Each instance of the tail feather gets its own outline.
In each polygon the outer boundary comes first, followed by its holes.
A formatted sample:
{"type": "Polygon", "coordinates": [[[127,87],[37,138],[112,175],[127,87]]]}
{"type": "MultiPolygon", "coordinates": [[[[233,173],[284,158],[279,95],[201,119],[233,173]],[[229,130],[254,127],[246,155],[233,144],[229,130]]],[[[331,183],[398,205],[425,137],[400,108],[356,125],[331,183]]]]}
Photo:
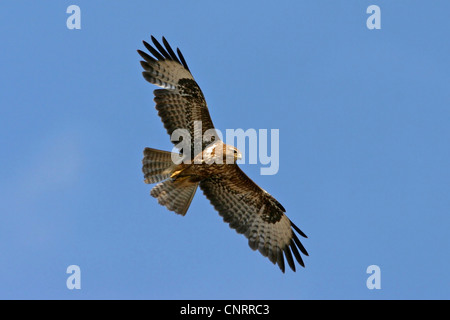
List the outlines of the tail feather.
{"type": "Polygon", "coordinates": [[[145,178],[144,182],[149,184],[154,183],[161,182],[151,190],[151,195],[156,198],[161,205],[165,206],[170,210],[182,215],[185,215],[196,192],[199,182],[192,182],[185,178],[174,179],[170,178],[172,174],[176,173],[177,165],[172,161],[174,153],[150,148],[144,148],[144,157],[142,161],[143,165],[142,169],[145,178]]]}
{"type": "Polygon", "coordinates": [[[176,180],[169,179],[160,183],[154,187],[151,191],[151,196],[157,198],[159,203],[164,206],[169,210],[181,215],[185,215],[196,192],[197,188],[199,184],[198,182],[180,185],[176,180]]]}
{"type": "Polygon", "coordinates": [[[142,169],[145,179],[145,183],[152,184],[166,179],[170,176],[172,172],[175,167],[175,165],[172,159],[172,153],[165,151],[149,148],[145,148],[143,154],[144,152],[144,157],[142,161],[143,166],[142,169]]]}

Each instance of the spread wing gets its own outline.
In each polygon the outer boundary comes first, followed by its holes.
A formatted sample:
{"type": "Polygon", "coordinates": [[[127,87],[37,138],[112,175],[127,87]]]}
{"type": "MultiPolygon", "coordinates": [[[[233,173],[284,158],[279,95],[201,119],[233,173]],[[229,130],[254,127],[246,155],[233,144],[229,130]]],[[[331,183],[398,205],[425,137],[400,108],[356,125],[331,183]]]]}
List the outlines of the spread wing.
{"type": "Polygon", "coordinates": [[[258,249],[261,254],[269,258],[272,263],[277,264],[283,272],[285,271],[284,256],[293,271],[296,270],[293,255],[300,265],[304,266],[299,250],[305,255],[309,255],[294,231],[306,238],[305,234],[284,214],[285,210],[279,202],[254,182],[236,165],[225,165],[220,172],[202,181],[200,186],[207,198],[231,228],[235,229],[238,233],[243,234],[248,238],[249,246],[254,250],[258,249]]]}
{"type": "MultiPolygon", "coordinates": [[[[177,47],[177,55],[172,49],[164,37],[162,39],[164,47],[152,36],[151,37],[154,47],[143,40],[144,45],[153,57],[139,49],[138,52],[145,61],[140,61],[143,68],[143,76],[149,82],[163,88],[154,91],[156,106],[159,115],[169,135],[171,135],[177,129],[186,129],[189,134],[191,150],[191,159],[195,156],[194,151],[194,141],[202,142],[202,151],[210,142],[201,140],[206,131],[214,128],[203,93],[197,83],[194,79],[180,50],[177,47]]],[[[173,141],[176,146],[179,141],[173,141]]]]}

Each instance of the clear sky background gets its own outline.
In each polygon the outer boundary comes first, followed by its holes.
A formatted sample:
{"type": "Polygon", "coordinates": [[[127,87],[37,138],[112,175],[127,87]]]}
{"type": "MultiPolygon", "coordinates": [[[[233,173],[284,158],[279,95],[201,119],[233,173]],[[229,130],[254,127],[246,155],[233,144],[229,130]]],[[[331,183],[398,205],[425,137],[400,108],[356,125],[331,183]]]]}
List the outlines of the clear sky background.
{"type": "Polygon", "coordinates": [[[0,1],[1,70],[0,75],[0,299],[450,299],[450,215],[450,1],[278,1],[0,1]],[[147,146],[167,150],[173,148],[154,107],[152,91],[157,88],[142,79],[137,49],[143,49],[142,40],[150,40],[150,35],[166,37],[173,47],[180,47],[206,98],[217,129],[280,129],[280,167],[277,175],[260,176],[261,163],[242,166],[248,175],[283,204],[289,217],[310,237],[303,242],[311,256],[305,258],[306,268],[284,274],[266,258],[248,248],[246,239],[227,226],[199,190],[185,218],[162,208],[149,194],[151,186],[144,184],[141,169],[142,149],[147,146]],[[81,7],[81,31],[66,28],[67,7],[73,3],[81,7]],[[381,8],[381,30],[368,30],[366,7],[374,4],[381,8]],[[68,290],[66,267],[74,264],[81,268],[81,290],[68,290]],[[368,290],[366,267],[377,264],[381,270],[381,290],[368,290]]]}

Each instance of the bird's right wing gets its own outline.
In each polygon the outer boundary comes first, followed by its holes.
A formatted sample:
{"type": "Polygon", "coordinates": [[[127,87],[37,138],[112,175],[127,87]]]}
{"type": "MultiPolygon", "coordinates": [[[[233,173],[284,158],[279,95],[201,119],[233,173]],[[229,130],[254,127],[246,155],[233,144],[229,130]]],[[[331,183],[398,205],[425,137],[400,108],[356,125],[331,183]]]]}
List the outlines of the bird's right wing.
{"type": "Polygon", "coordinates": [[[214,130],[214,128],[204,96],[200,88],[194,79],[180,50],[177,48],[177,54],[173,51],[169,44],[164,37],[162,39],[164,47],[152,36],[151,37],[154,47],[144,41],[144,45],[153,56],[153,57],[139,49],[138,52],[144,60],[141,64],[144,70],[143,75],[146,80],[151,83],[163,88],[154,91],[156,106],[159,115],[169,135],[171,135],[177,129],[186,129],[190,136],[191,142],[191,157],[195,157],[194,150],[194,141],[201,142],[202,150],[211,142],[203,141],[204,132],[208,130],[214,130]]]}

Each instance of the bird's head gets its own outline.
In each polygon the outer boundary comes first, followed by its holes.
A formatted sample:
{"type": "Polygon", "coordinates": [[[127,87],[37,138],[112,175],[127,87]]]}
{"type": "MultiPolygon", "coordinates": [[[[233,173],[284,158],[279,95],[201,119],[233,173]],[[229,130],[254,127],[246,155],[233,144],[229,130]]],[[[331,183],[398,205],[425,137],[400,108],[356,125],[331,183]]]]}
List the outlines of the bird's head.
{"type": "Polygon", "coordinates": [[[223,159],[224,163],[229,164],[235,163],[237,160],[242,159],[242,155],[240,151],[236,148],[233,146],[224,144],[223,149],[223,159]]]}
{"type": "Polygon", "coordinates": [[[231,145],[228,145],[219,140],[205,149],[203,152],[203,158],[205,159],[205,163],[212,164],[212,163],[221,164],[234,164],[238,160],[242,158],[241,152],[236,148],[231,145]]]}

